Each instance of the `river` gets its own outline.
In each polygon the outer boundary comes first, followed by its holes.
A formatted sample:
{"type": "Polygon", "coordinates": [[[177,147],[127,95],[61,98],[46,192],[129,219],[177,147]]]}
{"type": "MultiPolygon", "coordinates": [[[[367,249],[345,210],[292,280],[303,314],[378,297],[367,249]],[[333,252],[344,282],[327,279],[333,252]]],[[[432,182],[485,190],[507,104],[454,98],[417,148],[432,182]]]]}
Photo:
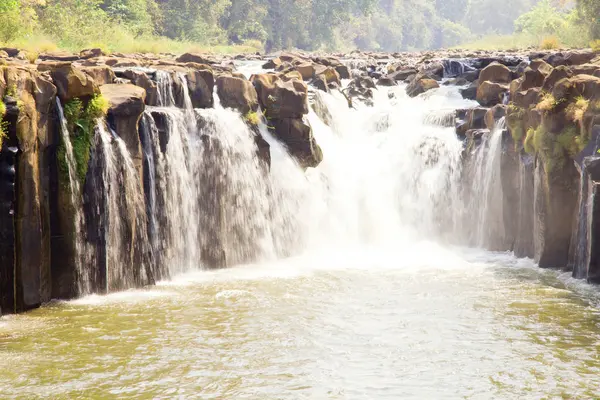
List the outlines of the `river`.
{"type": "Polygon", "coordinates": [[[530,262],[505,255],[461,249],[446,249],[425,241],[403,248],[350,250],[302,257],[274,263],[184,275],[151,289],[88,297],[73,302],[58,302],[24,315],[6,317],[0,321],[0,345],[4,368],[0,369],[1,398],[104,399],[112,398],[145,399],[511,399],[597,398],[600,394],[600,317],[596,304],[599,296],[591,287],[562,278],[556,272],[539,270],[530,262]]]}

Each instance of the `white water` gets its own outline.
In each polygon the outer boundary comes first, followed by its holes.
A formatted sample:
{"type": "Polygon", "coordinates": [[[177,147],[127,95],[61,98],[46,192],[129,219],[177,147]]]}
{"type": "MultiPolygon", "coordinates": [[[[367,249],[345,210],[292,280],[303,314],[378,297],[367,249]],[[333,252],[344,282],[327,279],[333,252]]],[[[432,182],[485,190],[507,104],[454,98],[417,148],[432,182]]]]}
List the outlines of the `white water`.
{"type": "Polygon", "coordinates": [[[96,133],[100,145],[102,161],[102,178],[103,186],[95,189],[102,191],[98,198],[103,198],[102,214],[95,217],[104,219],[104,251],[106,255],[105,266],[100,265],[101,281],[105,286],[104,291],[121,290],[146,283],[153,278],[149,270],[149,248],[146,227],[146,214],[144,198],[140,179],[130,155],[123,140],[116,135],[109,132],[103,120],[97,120],[96,133]]]}
{"type": "Polygon", "coordinates": [[[472,185],[468,193],[467,228],[472,231],[469,244],[479,247],[496,250],[500,241],[504,239],[504,230],[502,198],[503,194],[501,176],[502,137],[505,129],[505,119],[501,117],[492,131],[483,135],[481,143],[475,150],[475,156],[469,166],[474,170],[474,174],[465,185],[472,185]]]}
{"type": "Polygon", "coordinates": [[[74,156],[73,148],[67,123],[60,99],[56,96],[56,102],[60,125],[61,138],[65,148],[65,155],[68,171],[70,198],[72,207],[74,228],[73,232],[75,256],[74,262],[77,273],[77,283],[78,293],[82,295],[91,294],[91,289],[90,270],[88,267],[90,260],[88,247],[84,237],[85,227],[85,219],[82,206],[82,192],[77,170],[76,162],[74,156]]]}

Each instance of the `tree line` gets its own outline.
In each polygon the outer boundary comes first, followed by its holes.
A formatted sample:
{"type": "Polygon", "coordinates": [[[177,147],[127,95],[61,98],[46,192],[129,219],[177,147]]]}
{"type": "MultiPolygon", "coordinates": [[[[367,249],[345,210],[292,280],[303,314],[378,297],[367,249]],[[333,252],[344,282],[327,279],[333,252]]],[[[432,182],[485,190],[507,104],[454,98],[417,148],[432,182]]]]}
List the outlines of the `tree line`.
{"type": "Polygon", "coordinates": [[[62,47],[82,47],[90,45],[164,38],[175,41],[196,43],[207,46],[226,44],[244,44],[269,51],[296,48],[306,50],[348,50],[353,48],[388,51],[413,50],[456,46],[478,36],[491,34],[508,35],[516,31],[535,36],[562,35],[565,41],[582,41],[600,36],[600,0],[339,0],[0,0],[0,42],[13,42],[30,37],[38,38],[42,36],[62,47]]]}

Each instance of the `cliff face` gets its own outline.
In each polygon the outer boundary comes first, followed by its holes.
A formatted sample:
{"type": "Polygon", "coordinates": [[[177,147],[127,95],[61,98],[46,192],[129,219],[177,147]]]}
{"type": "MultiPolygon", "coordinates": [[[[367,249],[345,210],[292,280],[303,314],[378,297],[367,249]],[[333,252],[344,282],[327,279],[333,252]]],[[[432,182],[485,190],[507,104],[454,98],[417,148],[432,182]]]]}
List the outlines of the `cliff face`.
{"type": "MultiPolygon", "coordinates": [[[[315,91],[341,92],[350,107],[373,104],[374,89],[405,83],[408,96],[426,96],[428,91],[447,85],[459,85],[463,97],[477,101],[480,106],[458,111],[441,122],[446,126],[455,124],[457,136],[465,143],[463,155],[463,197],[478,196],[472,187],[479,148],[488,146],[492,131],[502,130],[497,145],[500,157],[496,165],[500,191],[487,193],[497,206],[477,239],[473,231],[460,233],[462,244],[481,245],[491,250],[510,250],[520,257],[532,257],[543,267],[572,269],[574,276],[594,282],[600,280],[597,190],[600,179],[600,58],[588,51],[518,54],[444,52],[383,54],[359,53],[321,56],[282,53],[265,61],[259,56],[239,56],[234,59],[264,63],[263,68],[275,70],[247,78],[234,68],[233,58],[191,54],[181,56],[105,55],[99,50],[88,50],[78,54],[44,54],[33,64],[18,58],[0,59],[0,91],[3,140],[0,151],[0,307],[3,314],[28,310],[54,298],[73,298],[83,293],[111,291],[146,285],[169,277],[161,265],[175,258],[163,249],[181,239],[172,235],[169,244],[157,239],[157,229],[173,229],[158,208],[168,208],[171,198],[156,198],[153,190],[178,176],[163,165],[169,141],[178,140],[176,124],[183,124],[194,131],[215,125],[214,119],[198,111],[214,109],[216,102],[239,113],[252,138],[252,155],[248,160],[258,166],[261,175],[269,174],[271,154],[261,126],[282,143],[301,168],[317,167],[324,157],[307,118],[310,104],[324,121],[329,112],[315,91]],[[78,265],[84,263],[90,267],[85,277],[78,265]],[[72,147],[70,159],[65,136],[72,147]]],[[[201,210],[206,232],[196,256],[203,264],[214,268],[253,260],[252,238],[245,237],[232,226],[222,205],[224,201],[239,202],[237,193],[228,193],[228,173],[222,170],[222,157],[241,157],[226,149],[225,138],[202,133],[202,150],[185,147],[181,168],[188,168],[190,182],[203,189],[202,198],[189,202],[189,212],[201,210]],[[227,248],[232,235],[244,246],[238,252],[227,248]]]]}

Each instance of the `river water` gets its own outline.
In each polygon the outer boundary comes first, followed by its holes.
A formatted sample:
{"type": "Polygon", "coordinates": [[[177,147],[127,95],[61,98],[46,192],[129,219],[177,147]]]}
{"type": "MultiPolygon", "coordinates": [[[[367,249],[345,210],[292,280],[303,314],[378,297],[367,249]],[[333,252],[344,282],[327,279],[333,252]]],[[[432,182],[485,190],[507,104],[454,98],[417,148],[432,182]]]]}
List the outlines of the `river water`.
{"type": "MultiPolygon", "coordinates": [[[[348,110],[340,96],[323,96],[329,112],[329,126],[312,110],[309,119],[326,158],[320,167],[303,174],[270,136],[273,164],[269,186],[272,197],[254,201],[251,232],[262,232],[265,251],[257,262],[217,271],[187,270],[154,287],[52,303],[28,314],[0,318],[0,399],[465,399],[588,399],[600,398],[600,296],[596,289],[558,272],[540,270],[529,260],[519,260],[508,254],[459,247],[455,244],[479,227],[477,220],[470,226],[459,191],[461,145],[451,128],[442,124],[446,111],[471,105],[460,98],[456,89],[443,88],[416,99],[407,99],[402,87],[376,92],[376,107],[348,110]],[[256,216],[265,207],[266,218],[256,216]]],[[[215,122],[212,130],[231,135],[231,149],[246,150],[243,128],[215,122]]],[[[248,169],[230,178],[238,188],[263,187],[247,181],[248,169]]],[[[235,120],[234,113],[217,110],[204,118],[235,120]]],[[[244,209],[236,210],[237,231],[243,231],[244,209]]]]}
{"type": "Polygon", "coordinates": [[[148,290],[87,297],[77,301],[53,304],[25,315],[6,317],[0,322],[0,348],[4,366],[0,371],[0,398],[104,399],[113,398],[143,399],[485,399],[597,398],[600,394],[600,315],[595,305],[598,297],[592,288],[559,279],[556,273],[537,269],[528,261],[519,261],[507,255],[460,249],[446,249],[425,241],[407,247],[349,250],[340,253],[311,255],[270,264],[187,274],[148,290]]]}

